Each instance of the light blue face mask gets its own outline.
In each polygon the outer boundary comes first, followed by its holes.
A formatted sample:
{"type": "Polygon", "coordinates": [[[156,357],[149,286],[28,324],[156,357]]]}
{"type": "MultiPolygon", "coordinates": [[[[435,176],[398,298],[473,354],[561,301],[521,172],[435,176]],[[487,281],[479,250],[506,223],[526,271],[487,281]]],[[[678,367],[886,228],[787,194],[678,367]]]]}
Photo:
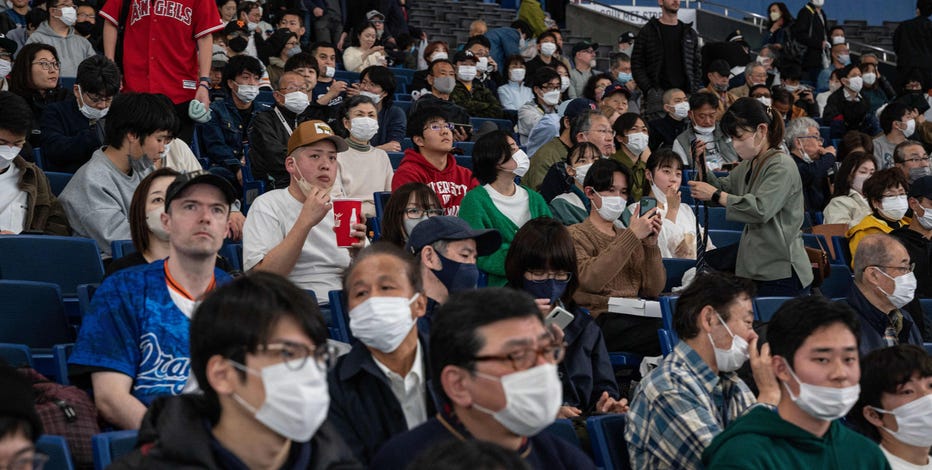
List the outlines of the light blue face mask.
{"type": "Polygon", "coordinates": [[[622,84],[624,84],[633,79],[633,77],[631,73],[625,72],[618,72],[617,76],[617,80],[622,84]]]}

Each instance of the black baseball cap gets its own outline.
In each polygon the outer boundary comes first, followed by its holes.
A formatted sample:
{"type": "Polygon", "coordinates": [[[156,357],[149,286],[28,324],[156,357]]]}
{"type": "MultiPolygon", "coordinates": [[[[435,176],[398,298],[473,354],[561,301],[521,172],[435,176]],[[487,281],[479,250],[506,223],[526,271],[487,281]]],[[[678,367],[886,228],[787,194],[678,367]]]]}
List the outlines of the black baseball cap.
{"type": "Polygon", "coordinates": [[[475,239],[477,248],[477,255],[482,256],[488,255],[496,251],[501,245],[502,241],[500,233],[494,229],[472,229],[466,221],[458,217],[449,216],[430,217],[416,225],[410,234],[405,249],[413,254],[419,253],[423,247],[441,240],[454,240],[475,239]]]}
{"type": "Polygon", "coordinates": [[[629,100],[631,97],[631,93],[629,89],[624,85],[619,84],[615,83],[606,87],[603,93],[603,99],[607,98],[613,94],[617,93],[621,93],[625,95],[629,100]]]}
{"type": "Polygon", "coordinates": [[[917,198],[923,197],[932,200],[932,175],[928,176],[924,176],[915,180],[910,184],[908,193],[909,197],[917,198]]]}
{"type": "Polygon", "coordinates": [[[206,184],[211,185],[217,188],[224,194],[227,204],[232,204],[236,199],[236,192],[230,183],[224,178],[208,171],[204,170],[197,170],[179,175],[175,179],[169,186],[166,192],[165,205],[167,211],[172,201],[176,198],[186,189],[191,186],[198,184],[206,184]]]}
{"type": "Polygon", "coordinates": [[[10,54],[14,54],[18,48],[18,46],[16,42],[8,38],[4,34],[0,34],[0,48],[10,54]]]}
{"type": "Polygon", "coordinates": [[[478,61],[478,59],[471,51],[467,50],[463,50],[456,53],[453,59],[453,63],[455,64],[459,62],[468,61],[473,61],[474,63],[478,61]]]}
{"type": "Polygon", "coordinates": [[[597,106],[595,102],[586,98],[577,98],[570,101],[569,102],[564,109],[562,116],[570,118],[572,120],[585,111],[590,110],[596,110],[597,106]]]}
{"type": "Polygon", "coordinates": [[[575,44],[572,49],[572,56],[573,56],[580,51],[585,50],[590,48],[597,52],[600,44],[592,42],[588,40],[584,40],[575,44]]]}
{"type": "Polygon", "coordinates": [[[631,43],[635,41],[636,37],[636,35],[632,32],[625,32],[620,35],[618,39],[618,43],[631,43]]]}

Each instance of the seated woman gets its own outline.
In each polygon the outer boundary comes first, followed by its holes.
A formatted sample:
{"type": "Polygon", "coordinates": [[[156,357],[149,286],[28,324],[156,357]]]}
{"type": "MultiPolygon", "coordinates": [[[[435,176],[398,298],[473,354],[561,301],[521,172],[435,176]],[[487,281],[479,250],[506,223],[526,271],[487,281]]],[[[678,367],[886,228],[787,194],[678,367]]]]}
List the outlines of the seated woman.
{"type": "Polygon", "coordinates": [[[583,182],[589,169],[593,163],[601,159],[601,152],[597,145],[587,142],[578,142],[569,152],[565,161],[554,163],[548,171],[539,189],[540,193],[549,204],[553,216],[567,226],[582,222],[588,216],[590,208],[589,200],[583,191],[583,182]]]}
{"type": "Polygon", "coordinates": [[[479,269],[488,273],[488,286],[502,286],[506,283],[504,260],[513,237],[520,227],[530,220],[539,217],[551,217],[551,213],[545,201],[537,192],[515,183],[515,177],[524,175],[529,165],[529,158],[517,145],[511,136],[499,130],[488,133],[477,141],[473,150],[473,175],[481,184],[468,192],[462,200],[458,215],[476,229],[497,229],[503,238],[499,249],[491,255],[480,257],[477,262],[479,269]]]}
{"type": "Polygon", "coordinates": [[[649,136],[649,129],[645,121],[637,113],[625,113],[616,119],[612,127],[615,134],[615,138],[618,143],[618,150],[610,157],[629,169],[632,176],[629,187],[630,199],[635,201],[639,200],[646,189],[645,174],[645,165],[652,151],[648,148],[649,136]]]}
{"type": "Polygon", "coordinates": [[[599,159],[589,170],[584,181],[584,190],[591,203],[590,216],[584,221],[568,228],[573,238],[579,269],[579,289],[573,297],[582,307],[588,309],[601,327],[609,351],[622,351],[651,356],[661,354],[656,330],[662,327],[660,319],[608,313],[608,302],[611,297],[630,298],[656,298],[662,292],[666,278],[657,239],[663,223],[655,207],[642,216],[633,216],[627,229],[618,228],[616,221],[624,210],[628,189],[627,169],[615,160],[599,159]]]}
{"type": "Polygon", "coordinates": [[[438,198],[433,190],[424,183],[412,182],[401,186],[393,192],[384,207],[381,223],[381,239],[397,246],[403,249],[408,240],[408,236],[416,225],[427,218],[443,215],[443,208],[438,198]]]}
{"type": "MultiPolygon", "coordinates": [[[[55,48],[49,45],[40,43],[32,43],[24,46],[18,51],[7,81],[10,91],[24,98],[29,105],[33,115],[38,120],[47,104],[64,100],[70,95],[58,85],[59,78],[60,64],[58,53],[55,48]]],[[[38,134],[33,134],[30,138],[30,143],[35,147],[39,146],[38,134]]]]}
{"type": "Polygon", "coordinates": [[[870,110],[871,105],[870,100],[863,92],[863,81],[860,68],[856,65],[850,64],[841,69],[838,75],[843,86],[831,94],[828,98],[822,114],[822,122],[831,124],[831,138],[841,138],[847,131],[858,130],[869,135],[875,135],[881,132],[878,119],[870,110]]]}
{"type": "Polygon", "coordinates": [[[823,211],[824,224],[846,224],[850,229],[871,213],[871,209],[863,194],[863,184],[875,171],[875,161],[872,154],[858,151],[849,154],[835,174],[833,196],[823,211]]]}
{"type": "Polygon", "coordinates": [[[929,423],[932,412],[932,358],[921,348],[915,345],[901,345],[875,350],[865,356],[861,362],[860,397],[847,416],[847,422],[858,431],[879,444],[882,451],[887,458],[892,470],[914,470],[931,468],[930,449],[932,445],[932,428],[929,423]]]}
{"type": "Polygon", "coordinates": [[[573,314],[574,318],[563,330],[566,349],[564,360],[558,365],[563,386],[563,405],[560,409],[559,418],[574,418],[587,416],[594,413],[622,413],[627,411],[627,400],[620,396],[601,330],[588,313],[580,308],[572,298],[578,286],[578,272],[573,240],[566,228],[554,219],[540,218],[528,222],[516,234],[505,260],[505,269],[509,287],[525,291],[536,299],[542,315],[546,316],[554,306],[559,306],[573,314]]]}
{"type": "Polygon", "coordinates": [[[606,88],[614,82],[608,74],[595,72],[587,81],[583,89],[583,97],[598,103],[602,100],[603,95],[606,88]]]}
{"type": "Polygon", "coordinates": [[[358,198],[363,200],[362,210],[368,219],[376,212],[373,197],[374,192],[390,191],[393,174],[392,165],[385,151],[371,146],[369,142],[379,129],[376,106],[368,96],[358,95],[347,100],[342,108],[342,124],[349,134],[345,140],[349,148],[345,151],[338,154],[339,167],[337,179],[341,185],[345,196],[351,198],[358,198]]]}
{"type": "Polygon", "coordinates": [[[370,142],[371,145],[386,152],[398,152],[402,151],[401,145],[406,135],[407,118],[405,112],[399,107],[393,105],[396,87],[396,80],[393,74],[386,66],[371,66],[362,71],[359,83],[354,85],[360,95],[369,97],[374,103],[377,111],[378,131],[372,138],[370,142]]]}
{"type": "Polygon", "coordinates": [[[343,62],[345,70],[353,72],[360,72],[367,67],[375,65],[382,66],[386,65],[387,61],[383,46],[379,46],[375,44],[377,39],[376,29],[375,25],[370,22],[366,22],[353,29],[355,33],[353,37],[352,46],[347,48],[343,53],[343,62]]]}
{"type": "Polygon", "coordinates": [[[507,84],[502,85],[497,88],[497,94],[504,110],[517,110],[526,103],[534,98],[534,94],[531,89],[524,85],[529,77],[526,76],[527,69],[523,59],[520,55],[513,55],[507,58],[505,66],[506,72],[507,84]]]}
{"type": "Polygon", "coordinates": [[[532,130],[538,124],[545,114],[556,113],[556,108],[560,103],[560,95],[561,79],[554,69],[547,67],[542,67],[537,69],[528,81],[531,87],[531,97],[518,107],[518,113],[517,132],[522,145],[526,145],[532,130]]]}
{"type": "Polygon", "coordinates": [[[859,242],[867,235],[879,233],[889,233],[894,230],[910,224],[910,218],[905,217],[908,207],[907,191],[910,184],[899,168],[894,167],[876,172],[863,183],[863,194],[872,212],[846,232],[853,261],[859,242]]]}
{"type": "Polygon", "coordinates": [[[297,34],[286,28],[282,28],[275,31],[266,42],[266,53],[268,56],[267,71],[269,80],[274,90],[278,88],[279,79],[284,72],[285,64],[289,58],[301,52],[300,41],[297,34]]]}

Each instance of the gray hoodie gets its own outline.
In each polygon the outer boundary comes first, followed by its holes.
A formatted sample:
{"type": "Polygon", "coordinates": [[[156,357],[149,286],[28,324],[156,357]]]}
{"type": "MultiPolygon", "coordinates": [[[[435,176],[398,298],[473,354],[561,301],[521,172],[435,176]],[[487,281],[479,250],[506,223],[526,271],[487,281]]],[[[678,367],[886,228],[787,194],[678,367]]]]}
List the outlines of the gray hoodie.
{"type": "Polygon", "coordinates": [[[56,49],[59,61],[61,62],[60,77],[76,77],[78,65],[87,58],[97,54],[88,40],[74,32],[74,28],[69,26],[67,36],[63,37],[52,30],[48,20],[41,23],[37,29],[29,37],[26,44],[40,43],[52,46],[56,49]]]}

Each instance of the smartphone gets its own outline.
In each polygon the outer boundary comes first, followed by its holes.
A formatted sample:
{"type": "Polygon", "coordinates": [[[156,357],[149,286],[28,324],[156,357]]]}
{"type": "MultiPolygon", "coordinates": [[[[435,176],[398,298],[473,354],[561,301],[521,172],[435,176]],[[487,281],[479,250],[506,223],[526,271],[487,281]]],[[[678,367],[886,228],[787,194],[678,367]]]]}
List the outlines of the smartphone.
{"type": "Polygon", "coordinates": [[[575,316],[562,307],[556,306],[551,311],[544,319],[545,327],[554,324],[558,326],[564,331],[573,320],[575,316]]]}
{"type": "Polygon", "coordinates": [[[639,216],[642,217],[648,212],[653,209],[657,207],[657,200],[652,197],[643,197],[640,201],[640,209],[639,216]]]}

